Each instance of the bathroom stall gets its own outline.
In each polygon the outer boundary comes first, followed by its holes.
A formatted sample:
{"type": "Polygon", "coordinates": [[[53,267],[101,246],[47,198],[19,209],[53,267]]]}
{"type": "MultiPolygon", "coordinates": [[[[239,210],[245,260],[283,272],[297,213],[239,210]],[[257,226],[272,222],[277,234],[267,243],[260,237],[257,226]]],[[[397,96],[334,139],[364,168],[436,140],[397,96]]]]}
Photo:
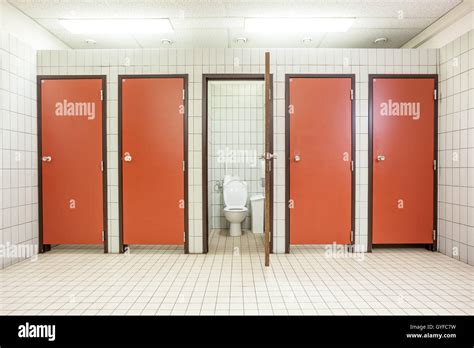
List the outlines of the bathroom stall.
{"type": "Polygon", "coordinates": [[[437,88],[437,75],[369,75],[369,229],[368,250],[377,245],[418,245],[436,249],[437,229],[437,88]]]}
{"type": "Polygon", "coordinates": [[[39,229],[39,252],[50,251],[51,245],[76,244],[102,245],[107,253],[107,201],[106,150],[105,123],[106,119],[105,100],[106,78],[102,76],[38,76],[38,129],[39,229]]]}
{"type": "Polygon", "coordinates": [[[120,248],[123,252],[132,245],[183,245],[186,253],[188,250],[188,218],[187,175],[188,170],[187,155],[187,75],[120,75],[119,80],[119,174],[120,248]]]}
{"type": "MultiPolygon", "coordinates": [[[[203,76],[203,211],[204,226],[203,251],[208,252],[221,252],[224,244],[234,252],[235,247],[241,252],[245,252],[245,245],[252,245],[263,251],[264,247],[265,193],[266,176],[264,155],[265,151],[265,79],[263,74],[208,74],[203,76]]],[[[272,176],[267,177],[272,187],[272,176]]],[[[274,194],[270,191],[271,201],[274,194]]],[[[272,218],[273,212],[271,208],[270,213],[272,218]]]]}
{"type": "Polygon", "coordinates": [[[288,203],[286,209],[286,252],[289,252],[290,245],[319,244],[341,244],[346,245],[354,243],[355,199],[355,123],[355,75],[304,75],[286,75],[286,199],[288,203]]]}

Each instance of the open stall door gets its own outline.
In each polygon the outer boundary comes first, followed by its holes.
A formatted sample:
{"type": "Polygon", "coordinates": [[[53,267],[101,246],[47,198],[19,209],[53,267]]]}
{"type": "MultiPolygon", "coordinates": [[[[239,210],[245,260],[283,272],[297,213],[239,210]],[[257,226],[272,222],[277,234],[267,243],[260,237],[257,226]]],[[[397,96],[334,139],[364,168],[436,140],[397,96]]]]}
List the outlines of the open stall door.
{"type": "Polygon", "coordinates": [[[39,152],[40,220],[40,251],[48,250],[51,244],[104,244],[107,252],[106,234],[105,187],[106,183],[105,174],[104,111],[103,99],[105,88],[105,77],[75,77],[39,77],[39,152]]]}
{"type": "Polygon", "coordinates": [[[379,75],[370,77],[370,115],[371,153],[370,157],[371,179],[370,207],[369,251],[373,244],[422,244],[434,246],[436,235],[436,145],[435,140],[436,128],[437,76],[395,76],[379,75]]]}
{"type": "Polygon", "coordinates": [[[272,193],[271,195],[272,187],[272,179],[273,172],[272,168],[273,164],[272,143],[272,139],[273,133],[271,129],[272,125],[271,116],[271,103],[273,102],[271,97],[272,93],[271,92],[272,86],[271,86],[270,63],[270,53],[266,51],[265,56],[265,153],[264,157],[265,163],[265,202],[264,225],[264,242],[265,262],[265,266],[270,266],[270,245],[271,247],[270,239],[272,236],[270,235],[272,227],[271,225],[272,221],[271,215],[272,193]]]}
{"type": "MultiPolygon", "coordinates": [[[[235,82],[256,81],[262,82],[264,88],[263,95],[259,94],[255,95],[256,98],[262,98],[263,106],[264,119],[260,119],[264,128],[264,147],[261,151],[264,153],[258,155],[259,159],[258,163],[259,167],[265,161],[265,188],[266,200],[269,204],[264,206],[261,211],[262,217],[262,225],[263,233],[258,229],[258,239],[263,241],[264,246],[263,250],[267,250],[267,264],[269,259],[268,255],[272,251],[271,229],[273,218],[273,207],[271,203],[273,200],[273,191],[272,160],[273,156],[271,153],[273,148],[272,123],[272,76],[267,68],[267,74],[203,74],[203,107],[202,111],[203,115],[202,122],[203,135],[202,144],[202,163],[203,169],[202,182],[203,188],[202,192],[203,208],[203,253],[209,252],[209,236],[210,228],[209,219],[212,214],[210,207],[209,190],[209,174],[212,164],[210,167],[208,160],[212,160],[212,148],[208,147],[209,141],[209,136],[212,130],[211,125],[211,101],[210,103],[211,91],[210,84],[216,82],[227,82],[231,81],[235,82]],[[268,227],[267,232],[267,238],[265,243],[265,226],[268,227]],[[270,153],[269,161],[265,160],[270,153]],[[267,215],[264,210],[268,211],[267,215]]],[[[252,201],[248,207],[252,210],[252,201]]],[[[246,142],[242,142],[239,146],[243,145],[246,142]]],[[[252,133],[256,135],[257,131],[252,133]]],[[[262,178],[258,172],[259,178],[262,178]]]]}
{"type": "Polygon", "coordinates": [[[185,194],[186,181],[185,140],[185,90],[186,80],[185,76],[130,76],[120,76],[120,123],[121,215],[121,245],[139,244],[146,245],[184,245],[186,224],[185,218],[187,205],[185,194]]]}

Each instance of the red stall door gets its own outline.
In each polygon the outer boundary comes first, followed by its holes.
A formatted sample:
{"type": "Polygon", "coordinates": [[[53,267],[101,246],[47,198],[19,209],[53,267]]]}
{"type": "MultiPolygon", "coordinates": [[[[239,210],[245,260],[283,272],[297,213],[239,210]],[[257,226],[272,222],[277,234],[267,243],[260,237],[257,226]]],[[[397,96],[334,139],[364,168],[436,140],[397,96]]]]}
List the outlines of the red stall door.
{"type": "Polygon", "coordinates": [[[123,244],[149,244],[180,245],[184,243],[184,141],[184,102],[183,98],[184,78],[160,78],[125,78],[121,79],[122,91],[122,180],[123,195],[122,204],[123,244]]]}
{"type": "Polygon", "coordinates": [[[102,160],[103,160],[102,136],[103,132],[102,119],[102,79],[41,79],[41,147],[42,163],[41,167],[42,183],[42,230],[44,244],[102,244],[104,209],[102,160]]]}
{"type": "Polygon", "coordinates": [[[352,81],[351,77],[325,77],[295,78],[289,80],[290,144],[289,152],[290,188],[290,244],[350,244],[352,213],[352,103],[351,97],[352,81]]]}
{"type": "Polygon", "coordinates": [[[373,168],[373,215],[372,244],[433,244],[434,169],[434,127],[435,121],[434,96],[435,82],[434,78],[374,78],[373,80],[373,99],[372,103],[373,125],[373,158],[371,159],[373,168]]]}

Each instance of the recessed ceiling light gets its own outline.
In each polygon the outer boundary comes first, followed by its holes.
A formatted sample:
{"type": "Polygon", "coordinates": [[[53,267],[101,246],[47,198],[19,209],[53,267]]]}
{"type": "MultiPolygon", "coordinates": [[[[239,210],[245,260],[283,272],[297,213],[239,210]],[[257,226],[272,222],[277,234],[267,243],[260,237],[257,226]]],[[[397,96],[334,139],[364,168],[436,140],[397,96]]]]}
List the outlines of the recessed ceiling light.
{"type": "Polygon", "coordinates": [[[248,32],[268,32],[272,33],[277,32],[309,33],[318,32],[346,32],[352,25],[354,21],[354,18],[245,18],[245,30],[248,32]]]}
{"type": "Polygon", "coordinates": [[[87,39],[86,38],[85,43],[89,44],[94,45],[98,42],[97,41],[93,39],[87,39]]]}
{"type": "Polygon", "coordinates": [[[313,38],[311,37],[304,37],[302,40],[302,41],[304,44],[308,44],[312,42],[313,40],[313,38]]]}
{"type": "Polygon", "coordinates": [[[235,39],[235,42],[238,44],[243,44],[247,43],[248,39],[245,37],[239,37],[235,39]]]}
{"type": "Polygon", "coordinates": [[[378,38],[374,40],[374,44],[383,44],[387,42],[389,40],[385,37],[382,37],[378,38]]]}
{"type": "Polygon", "coordinates": [[[71,34],[134,34],[139,33],[148,34],[155,33],[172,32],[173,30],[169,19],[60,19],[59,21],[71,34]]]}
{"type": "Polygon", "coordinates": [[[173,41],[169,39],[161,39],[161,44],[167,46],[169,46],[173,44],[173,41]]]}

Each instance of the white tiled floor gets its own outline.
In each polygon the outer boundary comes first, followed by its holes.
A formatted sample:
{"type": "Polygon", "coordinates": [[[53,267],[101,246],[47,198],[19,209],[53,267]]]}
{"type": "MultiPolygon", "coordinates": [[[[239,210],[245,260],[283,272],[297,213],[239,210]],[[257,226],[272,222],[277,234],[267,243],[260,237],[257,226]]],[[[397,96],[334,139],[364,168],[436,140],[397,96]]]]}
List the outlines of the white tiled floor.
{"type": "Polygon", "coordinates": [[[473,267],[439,254],[420,249],[378,249],[371,254],[329,257],[323,247],[309,246],[302,247],[292,246],[290,254],[272,254],[270,269],[263,266],[262,237],[247,232],[240,238],[227,237],[225,232],[213,231],[210,240],[209,254],[184,255],[181,247],[131,247],[131,254],[103,254],[100,248],[58,247],[38,257],[37,261],[25,261],[1,271],[0,315],[40,314],[110,315],[123,314],[162,315],[176,314],[207,315],[269,315],[366,314],[370,315],[393,314],[473,314],[473,267]]]}

